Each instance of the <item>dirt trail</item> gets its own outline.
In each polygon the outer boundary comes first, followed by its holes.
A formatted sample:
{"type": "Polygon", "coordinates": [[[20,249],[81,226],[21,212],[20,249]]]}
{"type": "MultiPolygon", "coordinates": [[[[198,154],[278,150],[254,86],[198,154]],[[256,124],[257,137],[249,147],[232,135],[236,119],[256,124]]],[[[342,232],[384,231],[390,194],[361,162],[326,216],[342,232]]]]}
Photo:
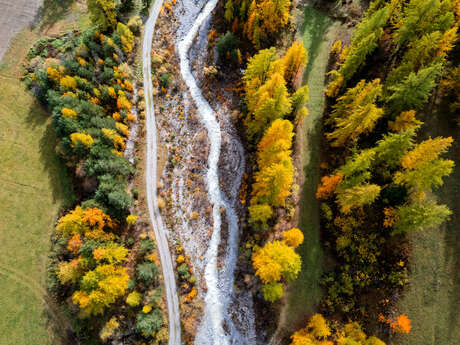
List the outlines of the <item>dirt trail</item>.
{"type": "Polygon", "coordinates": [[[145,26],[143,49],[143,66],[146,112],[147,147],[146,188],[149,213],[152,224],[157,245],[160,256],[166,293],[169,321],[169,345],[181,345],[181,329],[180,322],[179,305],[175,275],[168,243],[165,232],[165,228],[157,204],[157,137],[155,121],[155,113],[153,101],[153,91],[151,65],[151,53],[153,37],[155,29],[155,25],[163,2],[161,0],[157,0],[152,7],[149,18],[145,26]]]}
{"type": "Polygon", "coordinates": [[[0,0],[0,61],[3,57],[3,56],[7,50],[11,39],[22,29],[33,22],[36,18],[40,7],[43,0],[0,0]]]}

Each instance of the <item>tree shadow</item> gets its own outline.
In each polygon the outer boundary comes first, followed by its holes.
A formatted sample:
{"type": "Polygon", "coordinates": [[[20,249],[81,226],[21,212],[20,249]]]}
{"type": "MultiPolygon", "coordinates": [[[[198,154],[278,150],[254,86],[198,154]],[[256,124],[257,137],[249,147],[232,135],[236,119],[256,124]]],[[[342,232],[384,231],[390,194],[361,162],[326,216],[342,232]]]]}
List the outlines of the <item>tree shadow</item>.
{"type": "Polygon", "coordinates": [[[27,115],[27,123],[32,128],[39,126],[46,126],[42,137],[39,142],[40,158],[43,164],[44,169],[47,173],[52,190],[53,202],[57,202],[61,203],[63,207],[70,205],[75,199],[72,186],[72,182],[64,163],[56,152],[56,146],[58,142],[55,133],[54,128],[50,119],[50,115],[43,108],[42,104],[36,99],[32,104],[27,115]]]}
{"type": "Polygon", "coordinates": [[[31,95],[29,96],[33,98],[33,100],[26,117],[26,122],[29,127],[33,129],[43,126],[50,118],[50,114],[45,110],[43,106],[34,96],[35,95],[31,95]]]}
{"type": "Polygon", "coordinates": [[[37,19],[39,19],[34,22],[40,22],[40,30],[44,30],[50,27],[60,20],[68,13],[71,6],[75,0],[43,0],[43,3],[40,8],[37,15],[37,19]]]}
{"type": "Polygon", "coordinates": [[[43,311],[42,316],[46,321],[47,319],[46,325],[48,332],[50,336],[50,340],[52,345],[56,345],[77,344],[79,343],[74,333],[70,319],[70,318],[64,307],[55,302],[55,298],[47,294],[44,298],[45,307],[43,311]]]}

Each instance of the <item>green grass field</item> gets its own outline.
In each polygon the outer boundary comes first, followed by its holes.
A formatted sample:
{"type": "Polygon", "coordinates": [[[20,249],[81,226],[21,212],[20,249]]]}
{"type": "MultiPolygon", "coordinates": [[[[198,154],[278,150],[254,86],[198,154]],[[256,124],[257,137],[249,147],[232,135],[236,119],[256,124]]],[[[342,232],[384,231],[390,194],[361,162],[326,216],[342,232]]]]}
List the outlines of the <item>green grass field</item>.
{"type": "Polygon", "coordinates": [[[299,318],[304,318],[313,312],[321,296],[319,284],[319,279],[322,273],[322,251],[319,236],[319,220],[318,203],[315,197],[316,188],[319,182],[319,169],[320,159],[318,147],[321,135],[321,120],[324,103],[324,88],[326,67],[329,54],[329,42],[325,39],[326,31],[332,24],[329,18],[324,14],[308,6],[305,11],[304,23],[301,28],[303,43],[308,52],[309,61],[304,76],[304,81],[309,87],[308,115],[298,132],[299,152],[301,160],[304,177],[304,181],[301,192],[299,216],[299,225],[305,236],[304,244],[299,248],[302,259],[303,268],[297,281],[291,285],[289,295],[289,311],[287,317],[288,324],[296,324],[299,318]]]}
{"type": "Polygon", "coordinates": [[[454,143],[447,157],[455,161],[456,166],[451,176],[445,179],[445,184],[436,194],[438,202],[447,204],[453,213],[451,220],[439,228],[427,229],[410,234],[412,253],[409,280],[410,285],[403,295],[398,308],[398,313],[406,313],[412,321],[412,332],[408,335],[401,335],[392,340],[389,344],[396,345],[460,345],[460,242],[459,238],[460,192],[460,159],[459,155],[460,141],[460,129],[443,111],[438,112],[427,111],[427,115],[422,120],[426,123],[422,128],[421,137],[453,136],[454,143]]]}
{"type": "Polygon", "coordinates": [[[49,117],[31,95],[25,91],[24,84],[19,81],[20,67],[28,48],[38,37],[30,31],[26,30],[15,38],[0,67],[0,147],[0,157],[2,164],[0,175],[1,186],[0,193],[0,302],[0,345],[46,345],[54,342],[52,333],[48,324],[48,314],[57,312],[46,301],[45,284],[47,261],[50,245],[50,236],[59,208],[71,199],[70,182],[66,174],[65,168],[60,162],[55,153],[56,142],[49,117]]]}
{"type": "Polygon", "coordinates": [[[319,167],[320,163],[319,146],[321,135],[321,120],[325,100],[324,94],[326,71],[330,48],[334,40],[336,25],[323,13],[310,7],[306,7],[303,14],[303,20],[300,24],[299,31],[305,47],[308,52],[308,63],[304,76],[303,82],[309,86],[308,116],[298,128],[296,142],[296,148],[300,169],[299,174],[303,175],[301,181],[301,196],[299,208],[299,227],[303,231],[305,240],[298,250],[302,258],[302,269],[297,280],[290,284],[286,309],[284,313],[284,327],[285,336],[290,335],[293,331],[305,326],[305,322],[315,311],[321,297],[321,291],[319,281],[323,271],[323,255],[320,241],[319,206],[315,196],[317,186],[319,182],[319,167]]]}

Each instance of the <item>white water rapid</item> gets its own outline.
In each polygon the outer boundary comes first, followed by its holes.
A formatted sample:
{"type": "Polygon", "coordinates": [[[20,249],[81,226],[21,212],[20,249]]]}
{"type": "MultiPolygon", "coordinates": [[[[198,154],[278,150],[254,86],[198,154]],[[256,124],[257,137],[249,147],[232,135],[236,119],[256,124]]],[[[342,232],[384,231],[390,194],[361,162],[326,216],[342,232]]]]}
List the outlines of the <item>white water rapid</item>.
{"type": "MultiPolygon", "coordinates": [[[[238,327],[234,324],[230,307],[232,305],[234,294],[233,288],[235,268],[238,250],[238,239],[239,233],[238,218],[234,208],[244,168],[244,153],[240,143],[233,137],[232,144],[237,147],[234,154],[239,155],[241,163],[231,172],[236,175],[231,177],[234,181],[230,192],[232,200],[227,200],[219,185],[219,171],[218,167],[222,144],[222,136],[221,127],[216,114],[204,97],[191,71],[189,53],[193,43],[200,29],[216,6],[218,0],[210,0],[204,7],[197,17],[189,31],[178,43],[178,51],[180,59],[180,68],[182,77],[186,84],[194,101],[202,123],[206,128],[210,143],[206,181],[209,200],[213,206],[212,218],[213,222],[213,231],[205,257],[206,264],[204,274],[207,289],[203,320],[195,340],[195,345],[250,345],[255,343],[254,322],[251,299],[243,298],[248,305],[244,305],[244,310],[240,310],[244,315],[238,317],[240,323],[246,323],[238,327]],[[218,271],[218,251],[222,238],[222,208],[225,209],[226,219],[228,223],[228,245],[222,269],[218,271]],[[241,332],[237,329],[245,328],[245,333],[241,332]]],[[[239,306],[241,303],[233,303],[239,306]]]]}

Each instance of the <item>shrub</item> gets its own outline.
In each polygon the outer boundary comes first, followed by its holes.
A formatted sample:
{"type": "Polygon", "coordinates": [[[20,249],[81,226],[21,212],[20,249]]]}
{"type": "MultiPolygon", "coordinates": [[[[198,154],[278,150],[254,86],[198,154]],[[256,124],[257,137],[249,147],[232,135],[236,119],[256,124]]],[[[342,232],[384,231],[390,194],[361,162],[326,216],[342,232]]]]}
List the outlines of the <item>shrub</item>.
{"type": "Polygon", "coordinates": [[[171,78],[169,74],[167,73],[162,73],[159,78],[160,86],[167,88],[169,85],[171,81],[171,78]]]}
{"type": "Polygon", "coordinates": [[[158,270],[156,266],[153,262],[145,262],[143,263],[138,265],[136,269],[137,278],[142,282],[147,285],[151,283],[157,278],[158,270]]]}
{"type": "Polygon", "coordinates": [[[140,242],[139,250],[139,254],[142,256],[154,250],[155,248],[155,244],[151,237],[140,242]]]}
{"type": "Polygon", "coordinates": [[[136,328],[137,332],[141,334],[146,337],[150,337],[153,333],[158,332],[161,328],[163,324],[163,319],[161,311],[158,309],[153,309],[152,311],[146,314],[142,312],[142,311],[138,313],[137,318],[136,328]]]}
{"type": "Polygon", "coordinates": [[[132,307],[136,307],[141,303],[142,299],[142,294],[136,291],[133,291],[127,296],[126,301],[127,304],[132,307]]]}
{"type": "Polygon", "coordinates": [[[132,226],[133,225],[137,222],[138,218],[138,216],[133,214],[130,214],[126,219],[127,224],[132,226]]]}
{"type": "Polygon", "coordinates": [[[148,304],[155,305],[160,305],[162,301],[163,295],[163,291],[160,286],[158,288],[150,290],[147,293],[146,300],[148,304]]]}
{"type": "Polygon", "coordinates": [[[232,32],[227,32],[226,34],[219,38],[218,43],[217,41],[216,47],[219,57],[222,61],[231,61],[235,66],[238,62],[238,55],[237,50],[239,45],[239,41],[232,32]]]}
{"type": "Polygon", "coordinates": [[[180,265],[177,270],[182,279],[188,280],[190,277],[188,266],[184,263],[180,265]]]}
{"type": "Polygon", "coordinates": [[[277,283],[272,283],[264,285],[263,290],[264,295],[264,299],[270,302],[273,302],[277,300],[282,297],[284,293],[283,291],[283,287],[281,283],[275,282],[277,283]]]}
{"type": "Polygon", "coordinates": [[[142,26],[142,20],[139,16],[135,16],[129,20],[128,25],[129,29],[137,36],[140,34],[140,30],[142,26]]]}

